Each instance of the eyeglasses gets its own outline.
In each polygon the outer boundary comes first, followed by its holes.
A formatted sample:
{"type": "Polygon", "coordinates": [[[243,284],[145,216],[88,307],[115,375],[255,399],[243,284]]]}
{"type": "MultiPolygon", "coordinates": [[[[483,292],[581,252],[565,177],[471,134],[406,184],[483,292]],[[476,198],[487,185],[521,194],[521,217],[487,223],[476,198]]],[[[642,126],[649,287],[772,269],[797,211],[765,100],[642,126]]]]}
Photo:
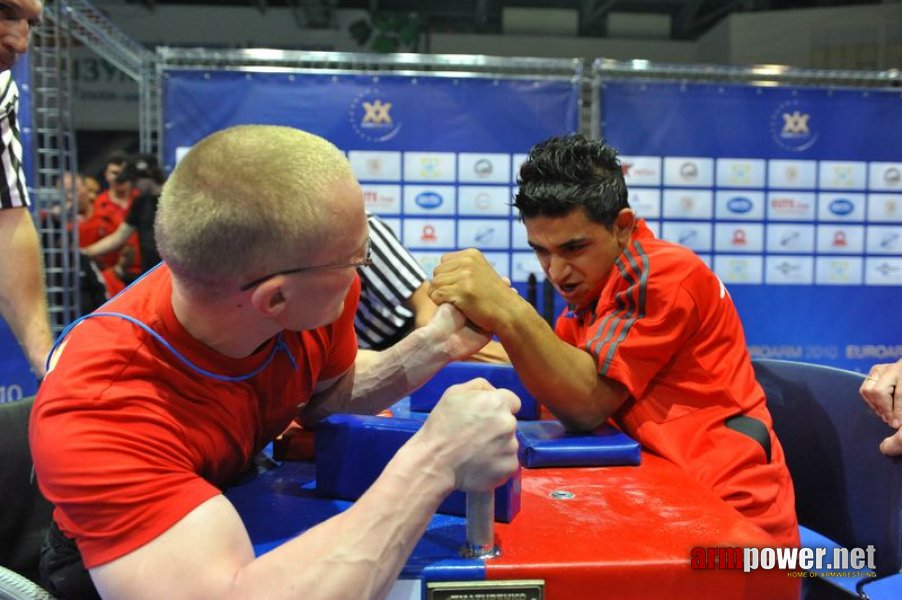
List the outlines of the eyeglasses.
{"type": "Polygon", "coordinates": [[[246,291],[276,276],[309,272],[335,270],[350,268],[366,267],[372,265],[372,252],[370,239],[368,238],[365,243],[363,250],[363,258],[344,263],[302,267],[278,271],[264,276],[244,284],[239,287],[239,291],[246,291]]]}

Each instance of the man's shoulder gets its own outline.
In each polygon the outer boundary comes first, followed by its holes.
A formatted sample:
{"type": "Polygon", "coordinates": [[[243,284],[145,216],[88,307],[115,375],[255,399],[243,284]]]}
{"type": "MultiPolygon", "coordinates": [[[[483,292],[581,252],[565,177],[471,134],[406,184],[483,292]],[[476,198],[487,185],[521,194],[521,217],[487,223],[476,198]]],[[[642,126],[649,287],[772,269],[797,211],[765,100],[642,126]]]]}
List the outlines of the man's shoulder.
{"type": "Polygon", "coordinates": [[[60,370],[67,387],[71,387],[72,380],[97,381],[107,374],[118,372],[133,364],[140,355],[148,353],[148,335],[143,326],[156,330],[164,318],[159,310],[160,296],[167,289],[168,271],[158,267],[147,274],[98,309],[78,320],[73,328],[61,342],[61,351],[56,368],[60,370]]]}
{"type": "Polygon", "coordinates": [[[707,276],[710,270],[705,262],[692,250],[684,246],[663,239],[654,238],[635,241],[636,255],[647,264],[650,274],[658,277],[665,276],[681,279],[692,276],[707,276]]]}

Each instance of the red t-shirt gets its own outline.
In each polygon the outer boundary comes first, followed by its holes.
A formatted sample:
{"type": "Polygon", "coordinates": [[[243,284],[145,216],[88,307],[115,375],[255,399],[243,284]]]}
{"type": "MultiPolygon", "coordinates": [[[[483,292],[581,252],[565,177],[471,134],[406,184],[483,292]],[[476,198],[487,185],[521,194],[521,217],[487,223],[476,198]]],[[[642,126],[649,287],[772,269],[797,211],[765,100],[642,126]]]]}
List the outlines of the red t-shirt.
{"type": "MultiPolygon", "coordinates": [[[[133,202],[139,195],[139,190],[132,188],[127,206],[123,207],[111,199],[109,189],[102,192],[95,198],[90,222],[96,225],[104,224],[105,228],[108,223],[112,228],[107,232],[93,240],[94,241],[108,235],[117,229],[125,219],[133,202]]],[[[137,231],[127,239],[126,246],[133,249],[135,258],[133,264],[127,270],[136,275],[141,273],[140,247],[138,242],[137,231]]],[[[110,268],[117,264],[123,248],[118,251],[107,253],[97,258],[102,268],[110,268]]],[[[80,246],[89,245],[80,239],[80,246]]],[[[89,238],[93,235],[88,232],[89,238]]]]}
{"type": "Polygon", "coordinates": [[[646,448],[684,467],[691,475],[776,538],[781,544],[798,545],[798,536],[793,487],[780,444],[774,434],[764,392],[755,379],[739,317],[724,285],[694,253],[683,247],[655,238],[641,220],[629,247],[617,258],[596,305],[581,311],[566,311],[557,319],[556,334],[565,341],[594,355],[599,374],[622,383],[631,395],[612,420],[646,448]],[[746,435],[725,426],[725,420],[738,414],[761,420],[770,436],[771,459],[768,463],[763,446],[746,435]]]}
{"type": "MultiPolygon", "coordinates": [[[[31,418],[30,435],[34,461],[42,492],[56,506],[54,517],[63,532],[75,539],[87,567],[92,568],[125,555],[160,535],[196,507],[213,496],[250,465],[254,456],[290,424],[299,404],[308,400],[316,382],[338,376],[350,368],[356,356],[357,346],[353,323],[360,287],[356,278],[338,321],[311,331],[283,333],[284,342],[297,367],[282,348],[275,351],[272,361],[259,374],[240,382],[220,381],[193,370],[145,330],[119,317],[91,317],[72,330],[55,368],[42,383],[31,418]]],[[[172,279],[168,267],[161,265],[103,307],[102,312],[120,312],[142,321],[197,367],[230,378],[248,374],[261,366],[277,344],[273,338],[251,356],[240,360],[223,356],[193,338],[176,319],[171,304],[172,279]]]]}
{"type": "Polygon", "coordinates": [[[88,246],[113,233],[118,226],[110,215],[97,212],[92,212],[91,216],[87,218],[79,220],[78,224],[79,238],[79,247],[83,248],[88,246]]]}

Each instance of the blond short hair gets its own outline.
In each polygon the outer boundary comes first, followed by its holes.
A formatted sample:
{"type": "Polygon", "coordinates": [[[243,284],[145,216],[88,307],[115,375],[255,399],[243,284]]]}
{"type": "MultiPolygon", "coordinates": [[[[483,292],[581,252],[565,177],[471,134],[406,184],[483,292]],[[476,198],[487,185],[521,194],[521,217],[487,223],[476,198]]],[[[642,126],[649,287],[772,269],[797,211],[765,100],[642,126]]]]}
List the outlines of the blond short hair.
{"type": "Polygon", "coordinates": [[[253,276],[296,266],[305,251],[321,247],[329,237],[329,196],[336,184],[354,178],[349,162],[339,149],[321,137],[289,127],[254,125],[234,127],[212,134],[195,145],[182,159],[163,188],[156,218],[155,233],[159,253],[178,279],[197,292],[216,292],[231,288],[253,276]]]}

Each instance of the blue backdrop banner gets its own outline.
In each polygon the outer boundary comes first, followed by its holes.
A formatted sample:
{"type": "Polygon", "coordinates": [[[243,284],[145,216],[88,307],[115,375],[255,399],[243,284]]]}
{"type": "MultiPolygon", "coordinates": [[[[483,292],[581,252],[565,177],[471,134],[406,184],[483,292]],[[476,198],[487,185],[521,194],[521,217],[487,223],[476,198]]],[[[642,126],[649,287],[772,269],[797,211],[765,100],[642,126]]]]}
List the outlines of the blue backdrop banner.
{"type": "Polygon", "coordinates": [[[630,203],[660,237],[689,246],[710,265],[727,286],[740,311],[752,356],[801,360],[863,371],[875,363],[902,359],[902,318],[897,307],[902,279],[902,92],[892,91],[637,81],[606,81],[601,88],[601,134],[620,151],[630,191],[630,203]]]}
{"type": "Polygon", "coordinates": [[[180,70],[171,70],[164,76],[164,160],[169,170],[190,146],[210,133],[238,124],[271,124],[288,125],[324,136],[346,152],[363,189],[367,209],[382,216],[429,274],[443,253],[463,247],[479,247],[500,274],[510,277],[522,291],[531,272],[542,281],[542,271],[526,241],[525,230],[514,217],[510,205],[519,166],[532,144],[552,136],[578,130],[580,85],[569,78],[502,78],[479,76],[366,75],[180,70]]]}

